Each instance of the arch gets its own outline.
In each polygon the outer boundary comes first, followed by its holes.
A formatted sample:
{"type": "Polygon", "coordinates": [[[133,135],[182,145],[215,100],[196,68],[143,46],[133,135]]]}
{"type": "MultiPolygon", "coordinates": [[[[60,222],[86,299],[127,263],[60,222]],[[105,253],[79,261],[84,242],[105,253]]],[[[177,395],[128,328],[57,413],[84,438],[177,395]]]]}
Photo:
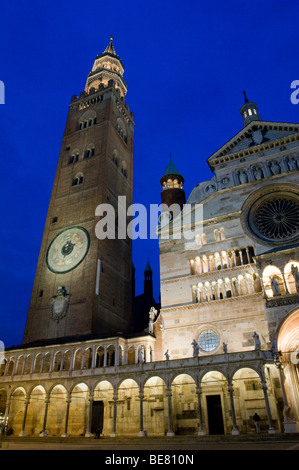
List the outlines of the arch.
{"type": "MultiPolygon", "coordinates": [[[[267,410],[263,391],[260,371],[253,366],[249,367],[239,367],[234,373],[232,377],[232,383],[234,392],[235,400],[234,400],[237,419],[237,425],[240,432],[249,433],[255,432],[255,427],[253,419],[253,415],[256,413],[260,416],[261,420],[260,424],[261,428],[261,431],[267,432],[269,426],[267,410]]],[[[276,428],[279,422],[276,404],[270,393],[269,396],[269,401],[271,409],[271,414],[273,418],[273,423],[276,428]]]]}
{"type": "Polygon", "coordinates": [[[82,366],[83,354],[83,352],[81,348],[80,348],[75,351],[74,355],[73,370],[81,370],[82,366]]]}
{"type": "Polygon", "coordinates": [[[33,358],[32,354],[28,354],[30,355],[27,355],[25,359],[24,374],[30,374],[31,372],[33,358]]]}
{"type": "Polygon", "coordinates": [[[299,350],[299,310],[297,306],[296,308],[289,313],[283,320],[281,324],[278,329],[277,340],[277,349],[282,353],[288,353],[299,350]]]}
{"type": "Polygon", "coordinates": [[[189,374],[176,374],[171,381],[172,403],[172,419],[174,432],[179,435],[186,434],[194,434],[198,429],[198,399],[196,393],[196,383],[194,378],[189,374]]]}
{"type": "Polygon", "coordinates": [[[30,401],[27,409],[27,413],[25,426],[25,430],[26,434],[33,435],[38,435],[40,431],[41,431],[43,427],[43,423],[45,404],[46,393],[45,389],[42,385],[38,385],[33,387],[29,394],[30,401]]]}
{"type": "Polygon", "coordinates": [[[139,389],[139,385],[133,378],[128,378],[121,381],[118,385],[117,389],[118,393],[117,416],[117,427],[119,434],[126,435],[137,435],[139,431],[140,418],[139,389]]]}
{"type": "Polygon", "coordinates": [[[228,426],[232,423],[227,388],[227,378],[222,370],[216,367],[211,370],[201,372],[199,377],[201,392],[201,400],[203,417],[204,429],[207,434],[223,434],[227,432],[228,426]]]}
{"type": "Polygon", "coordinates": [[[15,366],[15,362],[14,358],[9,358],[8,361],[8,365],[6,370],[6,374],[5,375],[9,376],[13,374],[14,366],[15,366]]]}
{"type": "Polygon", "coordinates": [[[50,371],[51,363],[51,354],[50,352],[46,352],[44,356],[43,363],[42,372],[45,373],[50,371]]]}
{"type": "Polygon", "coordinates": [[[284,275],[289,294],[294,294],[299,293],[299,262],[295,261],[296,260],[291,260],[285,265],[284,270],[284,275]]]}
{"type": "Polygon", "coordinates": [[[84,356],[83,369],[91,369],[92,366],[92,362],[93,352],[91,347],[87,348],[86,348],[84,352],[84,356]]]}
{"type": "Polygon", "coordinates": [[[97,114],[95,110],[93,109],[89,109],[89,110],[83,113],[79,119],[78,123],[78,127],[80,130],[92,126],[90,125],[94,125],[96,122],[97,114]]]}
{"type": "Polygon", "coordinates": [[[125,161],[122,161],[121,164],[121,172],[126,178],[128,173],[127,170],[127,165],[125,161]]]}
{"type": "Polygon", "coordinates": [[[63,357],[62,370],[70,370],[71,364],[72,353],[71,350],[67,350],[63,352],[63,357]]]}
{"type": "Polygon", "coordinates": [[[90,143],[86,148],[84,151],[83,155],[83,159],[87,159],[92,157],[94,155],[95,151],[95,145],[92,143],[90,143]]]}
{"type": "Polygon", "coordinates": [[[78,149],[73,149],[69,157],[68,162],[70,164],[76,163],[78,161],[80,152],[79,151],[78,149]]]}
{"type": "Polygon", "coordinates": [[[89,388],[86,383],[77,383],[79,384],[74,384],[70,392],[70,398],[71,398],[69,411],[68,424],[68,434],[76,436],[81,436],[85,435],[87,423],[88,404],[89,388]]]}
{"type": "Polygon", "coordinates": [[[107,347],[107,367],[111,367],[115,365],[115,345],[112,344],[107,347]]]}
{"type": "Polygon", "coordinates": [[[94,402],[101,401],[103,402],[104,411],[103,424],[103,435],[109,436],[113,431],[113,405],[114,387],[109,381],[105,380],[101,380],[95,384],[93,391],[93,396],[94,402]]]}
{"type": "Polygon", "coordinates": [[[76,186],[82,184],[83,182],[84,176],[82,172],[79,173],[78,172],[72,180],[72,186],[76,186]]]}
{"type": "Polygon", "coordinates": [[[11,393],[10,398],[11,396],[11,403],[9,412],[7,428],[9,432],[10,428],[16,436],[21,432],[22,428],[25,407],[26,393],[25,389],[22,387],[16,387],[11,393]]]}
{"type": "Polygon", "coordinates": [[[119,154],[117,150],[115,149],[114,148],[112,155],[112,159],[113,163],[116,165],[117,168],[119,165],[119,154]]]}
{"type": "Polygon", "coordinates": [[[22,374],[24,369],[25,359],[23,355],[22,355],[17,358],[16,373],[15,371],[16,375],[20,375],[22,374]]]}
{"type": "Polygon", "coordinates": [[[245,279],[244,279],[243,275],[238,275],[239,291],[241,296],[242,295],[246,295],[247,293],[247,287],[245,279]]]}
{"type": "Polygon", "coordinates": [[[96,367],[104,367],[105,351],[105,350],[104,346],[99,346],[96,351],[96,367]]]}
{"type": "Polygon", "coordinates": [[[117,133],[121,136],[124,141],[127,142],[127,133],[125,125],[121,118],[117,118],[116,129],[117,133]]]}
{"type": "Polygon", "coordinates": [[[285,291],[282,273],[278,267],[274,265],[268,265],[263,271],[262,277],[265,293],[267,297],[274,297],[278,295],[284,295],[285,291]]]}
{"type": "Polygon", "coordinates": [[[66,415],[66,400],[68,396],[68,393],[65,387],[61,384],[54,384],[49,391],[49,401],[47,417],[47,429],[50,435],[60,435],[64,432],[64,428],[66,415]]]}
{"type": "Polygon", "coordinates": [[[143,405],[144,427],[148,432],[149,435],[153,435],[164,436],[167,429],[167,416],[168,412],[166,390],[166,384],[163,378],[157,375],[153,375],[147,378],[143,385],[143,405]]]}
{"type": "Polygon", "coordinates": [[[289,406],[296,421],[299,422],[299,393],[298,388],[294,387],[294,383],[298,383],[299,373],[299,308],[295,307],[283,320],[278,329],[277,340],[277,348],[280,353],[280,360],[284,367],[283,369],[285,382],[284,383],[289,406]]]}
{"type": "Polygon", "coordinates": [[[43,357],[42,353],[38,353],[35,357],[34,362],[34,366],[33,373],[40,373],[41,371],[42,365],[42,361],[43,357]]]}
{"type": "Polygon", "coordinates": [[[136,359],[135,354],[135,347],[136,346],[132,345],[128,348],[127,357],[128,357],[127,362],[129,364],[135,364],[136,359]]]}
{"type": "Polygon", "coordinates": [[[53,368],[53,372],[59,371],[61,367],[62,359],[62,352],[60,351],[56,351],[54,355],[53,368]]]}

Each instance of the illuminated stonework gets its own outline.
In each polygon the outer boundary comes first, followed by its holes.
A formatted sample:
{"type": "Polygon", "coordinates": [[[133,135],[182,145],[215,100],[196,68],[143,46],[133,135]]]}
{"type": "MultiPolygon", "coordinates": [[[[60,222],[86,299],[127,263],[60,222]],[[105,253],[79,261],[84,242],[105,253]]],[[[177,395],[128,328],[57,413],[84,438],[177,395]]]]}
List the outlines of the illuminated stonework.
{"type": "Polygon", "coordinates": [[[259,240],[268,244],[292,243],[299,240],[299,195],[291,186],[277,187],[271,185],[271,187],[265,188],[261,191],[254,193],[246,201],[243,207],[241,221],[245,230],[259,240]]]}
{"type": "Polygon", "coordinates": [[[256,226],[256,231],[269,240],[282,240],[292,238],[298,236],[299,230],[299,206],[298,201],[285,198],[274,198],[262,203],[260,207],[257,209],[253,218],[256,226]]]}

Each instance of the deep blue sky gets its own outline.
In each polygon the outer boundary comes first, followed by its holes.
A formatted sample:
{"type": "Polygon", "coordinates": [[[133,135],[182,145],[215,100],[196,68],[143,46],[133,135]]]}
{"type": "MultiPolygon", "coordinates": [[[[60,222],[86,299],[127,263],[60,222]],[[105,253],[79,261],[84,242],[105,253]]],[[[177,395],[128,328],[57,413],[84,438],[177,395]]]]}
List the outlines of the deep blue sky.
{"type": "MultiPolygon", "coordinates": [[[[1,318],[0,339],[8,346],[21,343],[56,166],[71,96],[81,92],[96,55],[103,52],[113,34],[115,48],[125,67],[124,77],[128,86],[127,102],[135,115],[134,201],[142,204],[160,203],[160,179],[169,161],[169,154],[184,177],[187,197],[195,185],[213,177],[205,160],[243,127],[239,110],[243,103],[243,88],[251,101],[258,102],[261,119],[272,121],[299,122],[299,107],[290,102],[291,82],[299,78],[298,61],[298,30],[299,4],[295,0],[286,2],[266,0],[236,1],[141,1],[135,0],[103,2],[19,0],[1,5],[0,58],[0,78],[5,84],[5,105],[0,105],[1,210],[0,253],[1,318]]],[[[159,289],[159,261],[157,241],[139,241],[134,244],[134,261],[136,268],[136,293],[141,294],[143,287],[143,270],[148,257],[154,271],[155,295],[158,301],[159,289]]]]}

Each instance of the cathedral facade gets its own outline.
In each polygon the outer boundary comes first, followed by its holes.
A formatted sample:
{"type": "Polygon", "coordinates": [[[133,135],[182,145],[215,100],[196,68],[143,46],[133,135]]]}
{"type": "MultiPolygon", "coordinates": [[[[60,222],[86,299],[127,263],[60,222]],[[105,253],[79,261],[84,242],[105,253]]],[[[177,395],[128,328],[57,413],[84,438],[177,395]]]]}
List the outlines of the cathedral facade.
{"type": "Polygon", "coordinates": [[[92,436],[99,428],[104,436],[159,436],[251,433],[255,431],[253,416],[256,412],[260,417],[261,431],[266,433],[299,432],[299,189],[299,124],[262,121],[256,105],[246,98],[241,110],[244,127],[206,161],[215,175],[210,181],[200,182],[185,201],[184,178],[171,160],[161,180],[163,209],[158,230],[160,256],[161,305],[152,300],[151,269],[148,262],[145,269],[145,293],[135,303],[146,316],[146,326],[141,318],[139,331],[132,327],[137,314],[135,310],[131,238],[98,239],[95,234],[99,204],[109,204],[117,210],[117,197],[126,196],[128,206],[132,203],[133,175],[134,115],[125,101],[127,88],[123,78],[123,63],[116,53],[111,39],[105,51],[96,58],[82,94],[72,97],[52,192],[22,346],[7,348],[0,374],[0,415],[4,431],[13,430],[14,435],[92,436]],[[195,235],[190,242],[181,235],[187,224],[195,235]],[[202,208],[200,221],[193,217],[197,206],[202,208]],[[183,215],[188,212],[190,216],[187,223],[183,215]]]}

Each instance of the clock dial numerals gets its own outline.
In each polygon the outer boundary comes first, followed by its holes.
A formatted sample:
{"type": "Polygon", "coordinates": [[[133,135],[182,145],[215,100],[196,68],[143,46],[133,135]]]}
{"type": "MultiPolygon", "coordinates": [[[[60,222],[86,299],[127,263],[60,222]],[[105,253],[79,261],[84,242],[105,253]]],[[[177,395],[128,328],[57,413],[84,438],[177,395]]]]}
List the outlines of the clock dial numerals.
{"type": "Polygon", "coordinates": [[[55,273],[64,273],[73,269],[82,262],[88,252],[90,240],[87,230],[82,227],[76,226],[67,229],[58,234],[51,242],[48,249],[46,259],[48,268],[55,273]]]}

